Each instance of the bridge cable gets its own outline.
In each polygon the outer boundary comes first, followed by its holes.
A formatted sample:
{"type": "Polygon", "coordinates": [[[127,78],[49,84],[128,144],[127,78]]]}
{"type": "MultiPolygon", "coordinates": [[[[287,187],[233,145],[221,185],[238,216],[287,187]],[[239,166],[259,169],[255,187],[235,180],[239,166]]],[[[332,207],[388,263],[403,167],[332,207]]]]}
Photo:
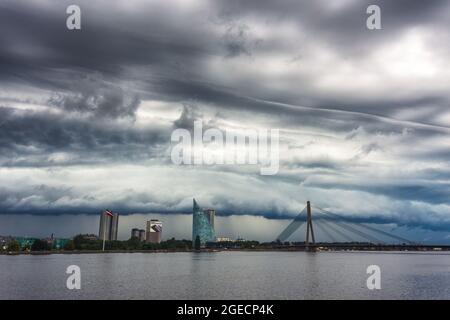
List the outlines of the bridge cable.
{"type": "MultiPolygon", "coordinates": [[[[347,222],[339,221],[335,219],[332,220],[334,224],[340,226],[340,227],[345,229],[348,231],[358,235],[363,238],[376,243],[385,243],[385,242],[378,238],[363,232],[362,231],[357,229],[351,225],[349,224],[356,224],[352,222],[347,222]]],[[[321,210],[322,210],[323,213],[332,217],[334,217],[332,215],[326,212],[319,208],[315,208],[321,210]]]]}
{"type": "Polygon", "coordinates": [[[330,222],[324,219],[323,222],[325,224],[332,230],[337,234],[339,235],[350,242],[351,242],[355,241],[349,236],[337,228],[330,222]]]}
{"type": "Polygon", "coordinates": [[[330,238],[333,243],[335,243],[337,242],[335,237],[327,230],[323,224],[322,219],[319,218],[318,220],[317,218],[313,221],[315,221],[314,225],[320,229],[324,234],[330,238]]]}
{"type": "Polygon", "coordinates": [[[295,231],[297,231],[306,220],[306,217],[302,216],[306,209],[306,205],[305,207],[292,221],[280,234],[276,239],[282,242],[286,241],[295,231]]]}
{"type": "MultiPolygon", "coordinates": [[[[355,240],[353,239],[347,234],[343,232],[338,228],[335,227],[340,225],[339,224],[330,222],[328,216],[324,215],[326,214],[321,212],[317,213],[317,211],[314,215],[315,219],[313,220],[316,221],[319,219],[330,229],[343,238],[349,242],[355,242],[355,240]]],[[[348,229],[347,229],[342,226],[339,228],[344,229],[348,231],[348,229]]],[[[354,233],[353,231],[350,232],[354,233]]]]}
{"type": "MultiPolygon", "coordinates": [[[[367,224],[363,223],[359,223],[358,226],[364,227],[364,228],[380,234],[382,234],[391,238],[405,242],[409,244],[414,244],[414,242],[405,238],[403,238],[394,234],[381,230],[372,226],[368,226],[367,224]]],[[[349,219],[340,215],[336,214],[320,208],[315,208],[318,209],[324,213],[337,217],[341,218],[342,220],[346,220],[348,221],[349,219]]]]}

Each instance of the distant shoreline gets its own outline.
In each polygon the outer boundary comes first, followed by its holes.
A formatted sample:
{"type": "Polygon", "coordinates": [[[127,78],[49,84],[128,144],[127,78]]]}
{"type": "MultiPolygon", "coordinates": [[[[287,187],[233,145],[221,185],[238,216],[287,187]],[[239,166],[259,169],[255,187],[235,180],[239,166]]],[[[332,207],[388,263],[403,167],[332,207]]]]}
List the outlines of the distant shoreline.
{"type": "MultiPolygon", "coordinates": [[[[0,255],[12,255],[10,256],[19,255],[65,255],[88,254],[99,254],[122,253],[199,253],[236,252],[309,252],[303,249],[293,248],[282,249],[278,248],[271,249],[269,248],[262,248],[260,249],[213,249],[191,250],[118,250],[93,250],[53,251],[18,252],[0,252],[0,255]]],[[[310,251],[313,252],[319,253],[334,252],[362,252],[367,253],[374,252],[372,253],[381,252],[414,253],[423,253],[427,252],[438,253],[450,253],[450,248],[446,248],[441,250],[435,250],[429,249],[423,250],[365,250],[361,249],[333,250],[322,250],[310,251]]]]}

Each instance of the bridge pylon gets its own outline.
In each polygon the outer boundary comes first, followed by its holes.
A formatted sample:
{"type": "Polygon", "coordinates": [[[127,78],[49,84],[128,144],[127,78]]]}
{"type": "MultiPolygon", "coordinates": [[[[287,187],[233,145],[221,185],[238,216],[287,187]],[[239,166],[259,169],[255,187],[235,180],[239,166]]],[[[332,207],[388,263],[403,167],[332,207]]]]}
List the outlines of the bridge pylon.
{"type": "Polygon", "coordinates": [[[310,201],[307,201],[307,222],[306,235],[306,239],[305,244],[307,249],[309,248],[310,238],[310,233],[311,235],[311,239],[313,244],[315,244],[315,239],[313,226],[312,221],[312,212],[311,208],[310,201]]]}

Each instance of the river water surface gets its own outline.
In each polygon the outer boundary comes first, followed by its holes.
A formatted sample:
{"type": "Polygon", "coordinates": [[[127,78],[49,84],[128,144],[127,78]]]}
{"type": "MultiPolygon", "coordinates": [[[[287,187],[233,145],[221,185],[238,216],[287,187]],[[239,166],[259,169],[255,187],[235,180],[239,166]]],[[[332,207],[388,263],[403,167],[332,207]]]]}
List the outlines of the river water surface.
{"type": "Polygon", "coordinates": [[[0,255],[0,299],[450,299],[450,254],[440,253],[409,253],[327,252],[312,253],[300,252],[205,252],[201,253],[128,253],[29,255],[10,256],[0,255]],[[81,270],[81,290],[66,289],[66,268],[70,265],[78,265],[81,270]],[[369,290],[365,284],[369,276],[366,272],[368,265],[378,265],[381,269],[381,290],[369,290]]]}

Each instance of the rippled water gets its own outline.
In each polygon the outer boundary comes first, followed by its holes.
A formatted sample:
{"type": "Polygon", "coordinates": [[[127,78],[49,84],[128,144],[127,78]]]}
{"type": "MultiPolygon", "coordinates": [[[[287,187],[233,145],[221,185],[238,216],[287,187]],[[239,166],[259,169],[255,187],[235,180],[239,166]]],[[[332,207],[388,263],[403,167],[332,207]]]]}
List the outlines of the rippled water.
{"type": "Polygon", "coordinates": [[[127,253],[26,256],[0,256],[0,299],[450,299],[450,255],[441,253],[399,253],[325,252],[317,253],[295,252],[224,252],[206,253],[127,253]],[[381,290],[368,290],[366,286],[366,267],[373,264],[381,267],[381,290]],[[81,290],[67,290],[66,285],[66,267],[74,264],[81,268],[81,290]]]}

